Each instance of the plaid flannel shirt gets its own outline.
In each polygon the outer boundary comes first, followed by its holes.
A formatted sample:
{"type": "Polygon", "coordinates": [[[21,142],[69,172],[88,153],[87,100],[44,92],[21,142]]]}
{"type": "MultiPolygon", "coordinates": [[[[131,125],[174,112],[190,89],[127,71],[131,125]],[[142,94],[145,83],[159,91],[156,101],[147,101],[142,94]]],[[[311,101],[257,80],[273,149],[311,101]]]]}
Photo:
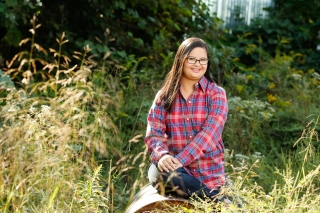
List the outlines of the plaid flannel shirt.
{"type": "Polygon", "coordinates": [[[222,139],[222,133],[227,116],[228,110],[228,105],[225,91],[224,89],[209,81],[203,76],[195,86],[195,90],[186,102],[179,91],[171,112],[167,112],[163,106],[162,102],[156,102],[157,95],[148,115],[148,125],[145,139],[151,159],[152,163],[156,164],[164,154],[170,154],[179,160],[190,174],[197,178],[210,188],[213,189],[223,185],[225,181],[224,164],[224,145],[222,139]]]}

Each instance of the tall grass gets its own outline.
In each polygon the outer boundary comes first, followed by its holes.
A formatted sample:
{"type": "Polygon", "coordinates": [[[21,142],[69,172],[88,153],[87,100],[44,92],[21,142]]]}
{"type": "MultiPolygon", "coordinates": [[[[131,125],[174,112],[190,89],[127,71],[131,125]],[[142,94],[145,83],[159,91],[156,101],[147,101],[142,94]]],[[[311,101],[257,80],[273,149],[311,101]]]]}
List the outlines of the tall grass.
{"type": "MultiPolygon", "coordinates": [[[[142,135],[131,130],[132,136],[128,141],[123,141],[116,122],[119,117],[120,108],[124,103],[123,85],[112,69],[123,68],[119,65],[111,68],[102,63],[99,68],[90,52],[90,46],[85,46],[82,52],[75,52],[72,59],[63,54],[63,47],[68,42],[64,33],[57,40],[58,50],[51,48],[47,51],[36,43],[36,30],[40,27],[34,17],[31,21],[33,27],[30,31],[32,36],[23,40],[20,45],[30,45],[29,51],[23,51],[19,53],[8,63],[5,72],[15,82],[16,88],[6,89],[7,95],[1,99],[4,104],[0,114],[0,147],[1,151],[0,160],[0,212],[123,212],[129,201],[134,195],[137,190],[145,184],[146,168],[148,164],[147,150],[137,148],[142,146],[142,135]],[[129,153],[128,144],[138,150],[134,153],[129,153]]],[[[109,52],[105,54],[106,61],[111,53],[109,52]]]]}
{"type": "MultiPolygon", "coordinates": [[[[74,57],[80,62],[70,66],[71,59],[62,54],[62,45],[68,42],[64,37],[64,33],[58,40],[59,50],[49,49],[53,54],[52,62],[34,58],[36,49],[43,53],[47,53],[41,46],[35,43],[35,37],[36,29],[41,26],[35,24],[35,17],[31,21],[33,25],[32,37],[23,40],[20,44],[30,43],[30,52],[19,52],[8,65],[6,72],[15,82],[19,89],[12,89],[3,100],[5,104],[0,113],[1,154],[0,159],[0,206],[1,212],[104,212],[108,210],[106,195],[102,190],[97,190],[99,179],[97,178],[101,168],[97,159],[109,157],[116,154],[115,143],[109,141],[119,141],[117,136],[118,131],[112,120],[112,114],[107,112],[118,109],[117,100],[122,97],[113,91],[113,98],[107,93],[114,90],[106,84],[98,89],[94,82],[97,74],[107,72],[103,70],[93,70],[95,63],[88,55],[90,51],[90,47],[85,47],[83,53],[76,52],[74,57]]],[[[104,81],[111,81],[107,77],[104,81]]]]}
{"type": "Polygon", "coordinates": [[[53,209],[63,212],[73,212],[82,205],[72,201],[76,198],[74,192],[78,189],[77,184],[81,179],[86,180],[98,165],[95,159],[95,155],[107,155],[104,136],[98,135],[99,131],[104,131],[108,133],[109,129],[103,126],[104,117],[98,113],[89,113],[81,110],[81,96],[77,97],[81,91],[71,90],[67,100],[73,99],[74,103],[70,103],[66,106],[65,101],[61,101],[59,96],[47,102],[48,105],[39,105],[42,101],[35,98],[25,98],[24,100],[18,99],[20,108],[4,108],[1,113],[2,122],[1,135],[1,155],[0,160],[2,167],[0,171],[1,176],[1,180],[0,202],[4,212],[18,211],[32,211],[36,212],[41,211],[40,207],[48,210],[53,209]],[[90,116],[95,116],[98,120],[93,120],[90,116]]]}

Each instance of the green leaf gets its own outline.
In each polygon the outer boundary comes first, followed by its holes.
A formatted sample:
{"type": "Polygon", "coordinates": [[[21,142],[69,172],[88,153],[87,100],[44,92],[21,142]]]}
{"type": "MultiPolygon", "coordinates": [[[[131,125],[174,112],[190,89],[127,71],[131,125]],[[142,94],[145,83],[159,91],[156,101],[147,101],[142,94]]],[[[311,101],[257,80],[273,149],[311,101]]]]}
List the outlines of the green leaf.
{"type": "Polygon", "coordinates": [[[166,19],[166,20],[169,25],[172,25],[173,23],[173,21],[169,18],[166,19]]]}
{"type": "Polygon", "coordinates": [[[144,19],[140,19],[142,20],[139,20],[138,26],[141,28],[145,28],[145,27],[147,23],[144,19]]]}
{"type": "Polygon", "coordinates": [[[178,24],[174,23],[174,27],[179,31],[181,31],[181,30],[178,24]]]}
{"type": "Polygon", "coordinates": [[[100,44],[97,44],[96,47],[97,51],[101,53],[105,52],[104,51],[104,46],[100,44]]]}
{"type": "Polygon", "coordinates": [[[192,11],[190,10],[185,10],[185,15],[186,15],[190,17],[192,16],[192,11]]]}
{"type": "Polygon", "coordinates": [[[8,75],[4,74],[0,68],[0,87],[2,87],[2,86],[6,88],[13,88],[15,87],[14,84],[8,75]]]}
{"type": "Polygon", "coordinates": [[[125,51],[117,51],[117,54],[123,58],[126,58],[127,55],[125,51]]]}
{"type": "Polygon", "coordinates": [[[22,38],[21,32],[20,31],[17,27],[13,26],[10,28],[9,28],[7,33],[5,37],[6,40],[9,44],[17,47],[22,38]]]}
{"type": "Polygon", "coordinates": [[[135,40],[135,44],[138,46],[145,44],[144,43],[142,39],[140,38],[136,38],[135,40]]]}
{"type": "Polygon", "coordinates": [[[0,4],[0,12],[4,12],[7,8],[7,6],[5,4],[1,3],[0,4]]]}
{"type": "Polygon", "coordinates": [[[123,1],[116,1],[115,3],[115,7],[118,8],[125,10],[126,9],[125,5],[123,1]]]}
{"type": "Polygon", "coordinates": [[[18,1],[16,0],[9,0],[11,1],[6,1],[6,2],[9,7],[13,7],[18,5],[18,1]]]}
{"type": "Polygon", "coordinates": [[[148,16],[147,18],[152,22],[155,23],[157,21],[152,17],[148,16]]]}

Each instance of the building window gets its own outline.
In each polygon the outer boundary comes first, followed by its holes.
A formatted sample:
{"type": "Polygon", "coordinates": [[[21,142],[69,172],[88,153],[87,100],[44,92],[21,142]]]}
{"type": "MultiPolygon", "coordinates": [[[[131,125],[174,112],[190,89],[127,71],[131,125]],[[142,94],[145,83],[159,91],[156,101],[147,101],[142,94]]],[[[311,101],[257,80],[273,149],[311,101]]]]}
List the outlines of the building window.
{"type": "Polygon", "coordinates": [[[273,0],[204,0],[203,2],[207,4],[212,14],[217,16],[220,19],[224,21],[223,26],[229,30],[230,30],[238,25],[246,24],[249,25],[254,18],[268,18],[268,11],[264,10],[264,8],[273,7],[274,5],[273,0]]]}

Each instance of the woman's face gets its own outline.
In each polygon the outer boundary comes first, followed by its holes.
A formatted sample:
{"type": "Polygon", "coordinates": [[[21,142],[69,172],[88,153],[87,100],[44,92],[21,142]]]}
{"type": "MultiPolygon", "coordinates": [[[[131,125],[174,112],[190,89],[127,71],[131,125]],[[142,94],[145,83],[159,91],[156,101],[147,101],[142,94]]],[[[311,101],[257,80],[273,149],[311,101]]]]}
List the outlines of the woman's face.
{"type": "Polygon", "coordinates": [[[182,78],[184,78],[187,80],[191,80],[197,82],[200,80],[205,73],[207,69],[208,58],[207,57],[207,53],[206,49],[200,47],[196,47],[191,51],[187,57],[184,62],[183,69],[183,73],[182,78]]]}

